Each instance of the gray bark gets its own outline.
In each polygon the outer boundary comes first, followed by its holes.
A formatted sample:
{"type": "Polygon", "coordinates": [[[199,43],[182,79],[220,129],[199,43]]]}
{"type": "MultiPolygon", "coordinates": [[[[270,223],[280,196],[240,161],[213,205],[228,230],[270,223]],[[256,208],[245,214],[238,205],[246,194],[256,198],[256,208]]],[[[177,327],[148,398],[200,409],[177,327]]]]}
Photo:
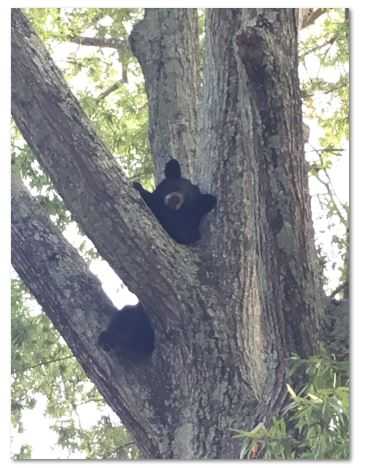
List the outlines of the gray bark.
{"type": "MultiPolygon", "coordinates": [[[[297,70],[297,48],[295,10],[285,9],[223,10],[207,11],[204,87],[200,113],[201,132],[196,132],[197,61],[196,12],[192,10],[148,10],[144,20],[134,29],[131,45],[144,70],[150,109],[151,142],[158,178],[164,164],[164,149],[177,145],[177,157],[199,181],[203,189],[219,195],[217,210],[209,215],[200,245],[185,248],[172,242],[150,214],[94,132],[44,48],[19,10],[12,13],[12,112],[17,124],[72,214],[99,251],[150,312],[156,335],[156,350],[146,367],[125,366],[94,348],[97,333],[101,326],[99,310],[107,301],[94,285],[76,306],[82,313],[70,324],[71,303],[60,301],[57,308],[72,350],[81,362],[89,361],[86,371],[135,437],[144,457],[185,459],[238,458],[240,442],[232,438],[231,428],[246,429],[259,422],[268,422],[282,407],[287,379],[287,358],[292,351],[306,357],[317,349],[319,302],[309,196],[304,162],[301,107],[297,70]],[[185,123],[185,132],[169,130],[171,124],[178,125],[178,112],[185,123]],[[77,344],[80,332],[88,336],[83,351],[77,344]],[[99,295],[98,307],[90,300],[99,295]]],[[[56,288],[62,297],[65,289],[71,290],[74,275],[67,268],[60,282],[49,283],[50,257],[35,258],[25,250],[14,266],[52,319],[56,312],[48,298],[56,288]],[[28,268],[28,264],[38,265],[38,272],[28,268]]],[[[37,237],[23,226],[23,238],[13,237],[14,258],[22,242],[35,249],[37,237]]],[[[15,212],[22,209],[23,203],[12,205],[15,212]]]]}
{"type": "MultiPolygon", "coordinates": [[[[118,164],[94,132],[77,101],[68,88],[61,74],[52,61],[47,51],[31,28],[26,19],[19,11],[14,10],[12,16],[12,114],[24,137],[34,151],[42,167],[50,177],[66,205],[99,252],[108,262],[129,288],[145,302],[152,302],[158,284],[160,292],[168,289],[168,277],[173,275],[176,267],[172,266],[164,252],[181,259],[187,273],[192,254],[170,240],[144,204],[137,191],[130,186],[118,164]],[[149,264],[158,265],[153,270],[145,267],[149,264]]],[[[190,279],[182,278],[181,267],[174,280],[181,293],[190,279]]]]}
{"type": "Polygon", "coordinates": [[[107,326],[114,307],[105,294],[99,281],[90,271],[76,249],[70,245],[59,231],[51,222],[43,210],[31,197],[19,178],[13,174],[12,181],[12,264],[56,328],[63,337],[83,368],[113,409],[125,423],[126,427],[132,432],[137,441],[143,440],[141,446],[145,456],[158,456],[157,443],[152,441],[154,435],[147,431],[153,410],[150,404],[144,412],[143,406],[148,390],[145,380],[150,379],[152,388],[158,387],[158,391],[163,391],[163,387],[154,367],[147,362],[139,368],[130,368],[123,372],[117,372],[121,365],[111,361],[97,346],[97,339],[103,328],[107,326]]]}
{"type": "Polygon", "coordinates": [[[303,146],[301,104],[297,71],[297,43],[295,9],[241,10],[208,10],[206,64],[204,80],[203,123],[200,139],[202,157],[197,162],[202,183],[213,192],[218,192],[217,221],[211,225],[210,241],[214,257],[214,269],[219,272],[229,272],[229,280],[225,274],[216,275],[214,280],[225,292],[224,305],[220,304],[221,318],[229,317],[228,327],[240,331],[236,351],[245,354],[245,367],[248,380],[261,404],[258,409],[257,420],[264,420],[282,400],[286,363],[289,353],[312,354],[316,350],[319,331],[318,315],[320,307],[309,196],[303,146]]]}
{"type": "Polygon", "coordinates": [[[149,137],[151,149],[155,159],[155,177],[157,181],[162,179],[165,162],[170,158],[175,158],[181,162],[184,175],[188,177],[192,175],[192,163],[195,159],[196,153],[198,81],[198,20],[197,9],[147,9],[143,20],[136,24],[130,36],[130,43],[133,52],[141,64],[145,79],[145,85],[149,103],[149,137]]]}
{"type": "Polygon", "coordinates": [[[298,30],[303,29],[313,24],[316,20],[318,18],[326,12],[328,10],[325,8],[302,8],[298,9],[298,30]]]}

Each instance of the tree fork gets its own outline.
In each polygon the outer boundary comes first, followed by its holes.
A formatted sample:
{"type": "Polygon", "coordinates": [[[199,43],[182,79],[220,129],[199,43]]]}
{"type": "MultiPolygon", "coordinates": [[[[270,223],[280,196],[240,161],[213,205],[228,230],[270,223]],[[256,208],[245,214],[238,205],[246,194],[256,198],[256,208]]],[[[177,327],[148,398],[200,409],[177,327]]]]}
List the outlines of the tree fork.
{"type": "MultiPolygon", "coordinates": [[[[199,114],[201,125],[196,159],[192,165],[203,189],[218,196],[217,210],[208,216],[208,226],[200,246],[181,247],[169,239],[127,184],[118,167],[96,137],[45,51],[20,12],[13,12],[12,96],[13,114],[19,127],[71,211],[103,256],[146,306],[154,308],[153,318],[156,334],[156,347],[148,373],[134,369],[129,372],[113,359],[107,358],[112,370],[113,386],[131,394],[117,403],[148,433],[136,437],[140,449],[146,457],[189,459],[238,458],[240,441],[233,439],[230,429],[246,429],[260,421],[267,422],[280,411],[285,395],[288,356],[292,351],[304,356],[317,349],[319,311],[312,226],[304,160],[297,65],[296,21],[293,10],[256,9],[252,10],[213,9],[206,12],[206,54],[203,93],[199,114]],[[134,411],[129,405],[138,395],[140,400],[134,411]]],[[[192,132],[191,140],[185,135],[171,144],[180,144],[180,159],[187,162],[195,147],[194,97],[190,99],[190,88],[172,83],[171,92],[166,94],[167,79],[181,80],[179,68],[183,60],[172,62],[179,50],[192,52],[196,49],[185,35],[174,49],[166,37],[194,32],[195,11],[148,10],[143,22],[134,27],[131,45],[143,68],[150,102],[150,126],[157,135],[152,144],[159,178],[163,136],[167,148],[171,139],[166,113],[167,106],[187,106],[186,132],[192,132]],[[154,47],[153,58],[142,44],[154,47]],[[190,26],[187,14],[194,18],[190,26]],[[160,107],[156,112],[157,93],[160,107]]],[[[193,64],[189,81],[194,79],[193,64]]]]}
{"type": "Polygon", "coordinates": [[[145,205],[137,191],[131,187],[118,164],[94,132],[87,118],[43,45],[20,10],[14,9],[12,13],[12,113],[17,125],[43,169],[51,178],[54,186],[63,199],[66,206],[97,249],[127,286],[146,304],[154,303],[154,296],[158,296],[159,309],[171,317],[178,308],[178,299],[169,294],[165,305],[163,292],[157,295],[157,291],[170,290],[168,277],[172,277],[179,294],[189,295],[184,285],[195,282],[196,277],[191,273],[196,267],[196,255],[171,240],[145,205]],[[180,259],[179,265],[191,267],[178,269],[177,264],[171,264],[164,253],[180,259]],[[190,271],[182,280],[183,272],[190,271]],[[131,253],[136,252],[135,258],[131,253]]]}

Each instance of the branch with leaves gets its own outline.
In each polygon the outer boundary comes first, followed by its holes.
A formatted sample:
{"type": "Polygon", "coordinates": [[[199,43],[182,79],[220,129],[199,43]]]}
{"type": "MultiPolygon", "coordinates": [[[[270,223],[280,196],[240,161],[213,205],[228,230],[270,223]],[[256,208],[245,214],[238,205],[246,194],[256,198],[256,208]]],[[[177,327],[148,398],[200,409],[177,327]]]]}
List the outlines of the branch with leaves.
{"type": "Polygon", "coordinates": [[[128,42],[127,40],[112,38],[89,37],[83,36],[72,36],[68,38],[71,42],[76,43],[80,45],[97,47],[102,48],[112,48],[117,50],[124,49],[129,49],[128,42]]]}
{"type": "Polygon", "coordinates": [[[89,37],[83,36],[73,36],[69,38],[70,42],[76,43],[80,45],[87,46],[91,46],[101,48],[111,48],[116,50],[118,54],[120,63],[122,68],[122,75],[121,79],[116,82],[106,90],[101,93],[97,98],[97,102],[104,99],[109,95],[121,87],[123,84],[128,82],[127,69],[127,58],[131,53],[129,45],[127,40],[112,38],[89,37]]]}

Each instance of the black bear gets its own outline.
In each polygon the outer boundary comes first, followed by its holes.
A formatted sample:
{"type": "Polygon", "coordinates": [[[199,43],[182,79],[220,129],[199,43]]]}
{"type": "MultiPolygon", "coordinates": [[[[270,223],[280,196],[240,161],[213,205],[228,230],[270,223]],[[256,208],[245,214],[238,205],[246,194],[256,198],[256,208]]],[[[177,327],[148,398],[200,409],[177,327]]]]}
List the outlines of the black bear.
{"type": "Polygon", "coordinates": [[[140,183],[136,182],[132,185],[138,190],[144,200],[165,230],[177,242],[183,244],[192,244],[200,239],[199,227],[202,217],[215,207],[217,198],[209,194],[201,194],[199,188],[188,180],[182,177],[180,166],[177,160],[172,159],[166,164],[165,171],[165,178],[156,188],[154,192],[149,192],[142,187],[140,183]]]}
{"type": "Polygon", "coordinates": [[[113,351],[120,355],[128,358],[133,361],[141,360],[151,354],[154,348],[154,332],[151,324],[141,303],[135,305],[127,305],[122,309],[115,312],[107,329],[101,333],[98,339],[98,344],[106,351],[113,351]]]}

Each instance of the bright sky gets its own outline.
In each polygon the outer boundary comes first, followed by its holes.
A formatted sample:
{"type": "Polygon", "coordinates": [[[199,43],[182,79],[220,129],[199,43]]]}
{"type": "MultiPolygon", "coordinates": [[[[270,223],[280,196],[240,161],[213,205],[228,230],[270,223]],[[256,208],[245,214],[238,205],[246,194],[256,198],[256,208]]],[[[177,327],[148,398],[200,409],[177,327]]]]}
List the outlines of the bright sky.
{"type": "MultiPolygon", "coordinates": [[[[320,243],[329,260],[326,267],[326,275],[329,281],[327,288],[328,293],[332,292],[339,284],[339,273],[338,269],[341,264],[338,251],[336,247],[332,242],[332,237],[336,234],[343,238],[344,232],[344,227],[338,223],[331,229],[329,227],[329,220],[324,218],[324,209],[322,208],[316,195],[325,193],[326,191],[322,184],[313,177],[310,177],[309,182],[310,190],[312,197],[312,212],[315,230],[316,241],[320,243]]],[[[341,146],[344,150],[341,157],[334,157],[331,168],[328,172],[337,198],[344,203],[349,203],[349,142],[345,140],[341,146]]],[[[300,79],[303,80],[322,78],[331,82],[336,82],[339,78],[341,70],[337,67],[324,69],[320,65],[318,58],[313,54],[309,54],[305,60],[305,66],[301,65],[299,71],[300,79]]],[[[304,109],[304,122],[310,127],[310,134],[308,143],[305,146],[306,159],[310,162],[318,160],[318,154],[313,150],[321,147],[319,140],[322,135],[322,129],[319,128],[316,121],[306,118],[306,109],[304,109]]],[[[328,97],[321,93],[317,93],[314,98],[314,103],[318,109],[327,109],[331,115],[334,111],[334,107],[330,106],[328,101],[328,97]]],[[[309,27],[301,31],[300,36],[301,40],[305,40],[313,33],[319,31],[324,17],[320,17],[319,20],[309,27]]],[[[342,71],[347,70],[347,66],[343,65],[342,71]]],[[[335,104],[337,110],[337,102],[335,104]]]]}
{"type": "MultiPolygon", "coordinates": [[[[33,459],[51,459],[69,457],[68,453],[56,446],[57,437],[55,433],[49,429],[50,420],[44,415],[45,405],[43,398],[39,398],[34,410],[25,411],[24,416],[25,431],[23,434],[13,433],[12,452],[17,452],[20,446],[25,443],[32,445],[33,451],[33,459]]],[[[94,260],[91,265],[91,270],[101,279],[104,290],[118,308],[129,303],[137,303],[136,299],[122,284],[120,280],[105,261],[94,260]]],[[[342,201],[349,201],[349,161],[347,148],[343,157],[335,162],[330,172],[333,183],[338,196],[342,201]]],[[[313,203],[313,213],[317,232],[325,231],[321,236],[321,242],[326,245],[331,258],[335,256],[335,250],[333,253],[330,240],[333,233],[319,222],[320,209],[317,204],[313,203]]],[[[74,45],[60,45],[53,50],[54,57],[59,67],[63,64],[71,50],[77,50],[84,55],[88,49],[74,45]]],[[[94,424],[99,416],[94,408],[86,406],[79,411],[81,420],[87,425],[94,424]]],[[[306,122],[310,127],[310,139],[309,144],[313,147],[319,148],[318,140],[320,133],[314,122],[306,122]]],[[[72,225],[65,234],[71,243],[78,247],[81,240],[77,236],[76,228],[72,225]]],[[[87,88],[87,83],[82,73],[78,79],[73,80],[71,85],[74,90],[87,88]]],[[[321,187],[312,179],[311,186],[312,192],[318,192],[321,187]]],[[[329,271],[331,282],[330,286],[337,285],[338,278],[329,271]]],[[[308,70],[317,70],[318,63],[308,63],[308,70]]],[[[119,421],[109,408],[105,413],[109,412],[114,421],[119,421]]],[[[75,454],[72,458],[81,458],[75,454]]],[[[118,74],[121,71],[118,66],[118,74]]],[[[305,149],[310,150],[309,145],[305,149]]],[[[337,71],[334,71],[336,77],[337,71]]]]}

